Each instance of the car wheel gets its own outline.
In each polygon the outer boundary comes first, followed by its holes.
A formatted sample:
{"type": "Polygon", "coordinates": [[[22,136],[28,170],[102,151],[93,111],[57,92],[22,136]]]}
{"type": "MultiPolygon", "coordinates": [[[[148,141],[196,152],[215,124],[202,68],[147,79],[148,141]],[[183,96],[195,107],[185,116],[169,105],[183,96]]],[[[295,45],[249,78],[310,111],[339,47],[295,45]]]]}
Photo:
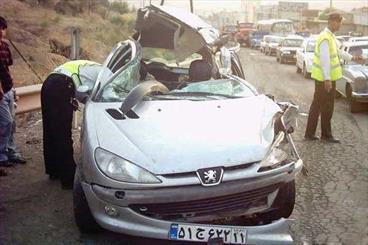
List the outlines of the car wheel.
{"type": "Polygon", "coordinates": [[[347,84],[346,87],[346,95],[350,105],[350,109],[351,113],[356,113],[360,111],[360,105],[352,95],[352,88],[350,84],[347,84]]]}
{"type": "Polygon", "coordinates": [[[101,231],[102,229],[97,223],[94,218],[91,212],[81,184],[80,175],[78,169],[77,169],[75,174],[73,192],[73,203],[74,215],[76,223],[81,233],[93,233],[101,231]]]}
{"type": "Polygon", "coordinates": [[[303,70],[296,65],[296,69],[297,67],[296,71],[297,73],[301,73],[302,71],[303,70]]]}
{"type": "Polygon", "coordinates": [[[305,63],[303,65],[302,73],[304,78],[309,79],[311,76],[311,74],[307,72],[307,71],[305,63]]]}
{"type": "Polygon", "coordinates": [[[265,213],[258,214],[258,219],[264,223],[270,223],[281,218],[288,218],[292,213],[294,208],[295,202],[296,191],[295,190],[295,180],[292,181],[287,183],[280,187],[278,194],[271,208],[273,210],[265,213]]]}

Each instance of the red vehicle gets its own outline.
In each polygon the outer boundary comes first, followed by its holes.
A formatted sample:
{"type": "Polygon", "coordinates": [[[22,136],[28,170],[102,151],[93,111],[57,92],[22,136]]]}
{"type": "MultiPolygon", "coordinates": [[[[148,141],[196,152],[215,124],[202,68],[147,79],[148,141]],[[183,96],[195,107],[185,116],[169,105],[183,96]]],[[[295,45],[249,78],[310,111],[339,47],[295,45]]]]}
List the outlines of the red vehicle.
{"type": "Polygon", "coordinates": [[[250,31],[254,30],[254,24],[252,23],[239,23],[238,21],[238,31],[236,35],[236,39],[240,44],[244,44],[248,46],[250,45],[249,39],[249,35],[250,31]]]}

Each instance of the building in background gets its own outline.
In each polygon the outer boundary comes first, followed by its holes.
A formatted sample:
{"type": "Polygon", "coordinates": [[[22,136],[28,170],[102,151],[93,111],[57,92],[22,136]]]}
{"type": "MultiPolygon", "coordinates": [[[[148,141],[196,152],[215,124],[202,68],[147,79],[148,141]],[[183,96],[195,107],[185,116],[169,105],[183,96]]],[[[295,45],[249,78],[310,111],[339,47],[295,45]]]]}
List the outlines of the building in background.
{"type": "Polygon", "coordinates": [[[278,7],[278,18],[281,19],[288,19],[292,21],[293,21],[295,29],[300,31],[303,27],[303,11],[308,10],[308,3],[306,2],[279,2],[278,7]]]}
{"type": "Polygon", "coordinates": [[[364,34],[364,35],[368,35],[368,7],[361,7],[363,8],[354,9],[350,12],[353,14],[353,21],[356,26],[356,32],[360,32],[364,34]]]}
{"type": "Polygon", "coordinates": [[[202,18],[209,23],[220,30],[226,25],[237,25],[238,22],[244,22],[245,18],[245,13],[243,12],[231,11],[222,11],[220,12],[212,13],[212,15],[206,16],[201,16],[201,18],[202,18]]]}
{"type": "Polygon", "coordinates": [[[255,22],[260,21],[258,20],[276,19],[278,18],[278,5],[259,5],[256,7],[255,18],[255,22]]]}

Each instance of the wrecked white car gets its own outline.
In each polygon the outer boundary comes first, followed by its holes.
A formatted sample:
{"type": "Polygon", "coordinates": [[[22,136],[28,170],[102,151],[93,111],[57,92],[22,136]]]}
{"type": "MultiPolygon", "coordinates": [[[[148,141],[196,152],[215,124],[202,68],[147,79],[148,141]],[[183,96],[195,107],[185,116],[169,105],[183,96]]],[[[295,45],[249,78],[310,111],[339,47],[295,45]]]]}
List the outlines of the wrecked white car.
{"type": "Polygon", "coordinates": [[[302,167],[302,161],[299,157],[290,135],[294,127],[297,108],[290,103],[277,103],[263,94],[258,94],[255,88],[244,80],[239,60],[234,53],[223,48],[217,30],[206,24],[195,15],[171,8],[150,6],[139,11],[134,39],[119,43],[106,60],[93,89],[78,87],[78,98],[85,103],[81,140],[81,161],[77,168],[73,193],[76,224],[82,232],[91,232],[102,228],[121,233],[149,238],[194,241],[209,241],[220,238],[224,243],[241,244],[292,244],[287,218],[292,213],[295,199],[295,177],[302,167]]]}

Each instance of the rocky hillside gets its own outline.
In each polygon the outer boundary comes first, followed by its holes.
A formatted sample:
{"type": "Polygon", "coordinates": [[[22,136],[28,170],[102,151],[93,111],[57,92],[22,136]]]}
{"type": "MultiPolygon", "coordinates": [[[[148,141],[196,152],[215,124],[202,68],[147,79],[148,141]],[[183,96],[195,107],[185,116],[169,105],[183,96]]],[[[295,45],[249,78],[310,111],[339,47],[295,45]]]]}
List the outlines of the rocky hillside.
{"type": "MultiPolygon", "coordinates": [[[[82,58],[93,60],[98,62],[102,62],[111,49],[118,41],[123,40],[130,36],[134,27],[135,12],[128,9],[122,9],[121,6],[112,6],[105,0],[94,0],[95,5],[91,9],[91,6],[75,5],[71,5],[72,2],[88,2],[79,0],[0,0],[0,15],[7,19],[8,23],[8,39],[12,40],[16,46],[40,76],[44,79],[57,65],[61,64],[67,60],[69,56],[70,42],[70,31],[72,27],[78,27],[81,31],[81,38],[82,58]]],[[[11,46],[14,60],[14,64],[11,70],[13,76],[17,87],[27,85],[41,83],[11,46]]]]}

